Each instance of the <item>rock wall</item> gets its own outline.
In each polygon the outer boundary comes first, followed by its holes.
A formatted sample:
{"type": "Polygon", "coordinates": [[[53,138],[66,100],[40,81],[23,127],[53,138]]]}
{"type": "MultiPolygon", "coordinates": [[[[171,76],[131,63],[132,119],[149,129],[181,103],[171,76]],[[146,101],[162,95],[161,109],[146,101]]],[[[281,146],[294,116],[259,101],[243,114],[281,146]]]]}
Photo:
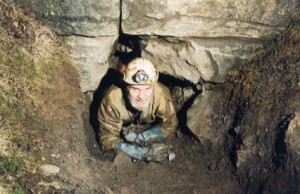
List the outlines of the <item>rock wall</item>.
{"type": "Polygon", "coordinates": [[[163,0],[148,0],[142,1],[124,0],[122,7],[122,28],[124,33],[140,35],[146,34],[151,35],[185,37],[212,37],[216,38],[225,37],[250,38],[262,38],[272,35],[283,27],[286,18],[289,12],[295,5],[297,1],[277,1],[273,0],[261,1],[252,0],[248,1],[226,0],[163,0]]]}
{"type": "Polygon", "coordinates": [[[263,40],[270,38],[283,29],[290,13],[297,5],[298,0],[286,0],[282,1],[270,0],[264,1],[212,0],[145,0],[141,1],[125,0],[113,0],[109,1],[91,0],[82,1],[78,0],[14,0],[18,3],[28,5],[39,18],[60,34],[67,37],[73,55],[81,75],[81,88],[83,92],[94,91],[109,67],[116,66],[110,62],[109,57],[113,55],[115,51],[114,45],[117,41],[119,35],[123,33],[140,37],[144,40],[145,48],[142,55],[153,61],[160,71],[197,84],[201,80],[220,83],[224,82],[231,68],[238,65],[241,58],[243,58],[254,49],[260,46],[263,40]]]}
{"type": "Polygon", "coordinates": [[[288,146],[288,151],[291,152],[295,152],[297,160],[299,160],[300,158],[300,112],[298,111],[296,112],[295,113],[294,117],[291,121],[289,126],[287,130],[286,139],[286,143],[288,146]]]}
{"type": "Polygon", "coordinates": [[[67,42],[71,49],[71,53],[80,71],[81,78],[80,85],[83,92],[94,90],[98,87],[100,80],[106,73],[108,69],[108,58],[110,57],[112,49],[117,38],[117,36],[99,37],[86,37],[78,36],[72,35],[74,36],[68,36],[65,38],[67,42]]]}
{"type": "Polygon", "coordinates": [[[92,91],[97,88],[101,79],[106,72],[109,66],[108,58],[113,51],[112,47],[115,43],[118,37],[119,32],[120,2],[119,0],[102,1],[100,0],[62,0],[15,0],[15,2],[21,4],[29,6],[40,20],[49,26],[59,34],[66,37],[66,39],[71,48],[71,51],[79,70],[81,77],[81,88],[83,92],[92,91]]]}

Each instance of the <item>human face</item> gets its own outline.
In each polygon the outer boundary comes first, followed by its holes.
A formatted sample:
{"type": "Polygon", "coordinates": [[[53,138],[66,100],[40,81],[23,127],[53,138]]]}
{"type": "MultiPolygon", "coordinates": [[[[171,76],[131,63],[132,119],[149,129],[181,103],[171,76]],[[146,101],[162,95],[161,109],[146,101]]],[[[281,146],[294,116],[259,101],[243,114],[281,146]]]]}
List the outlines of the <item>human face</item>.
{"type": "Polygon", "coordinates": [[[128,88],[128,98],[132,106],[136,109],[142,111],[143,109],[144,108],[148,106],[152,98],[153,94],[153,86],[152,84],[150,85],[129,85],[128,88]]]}

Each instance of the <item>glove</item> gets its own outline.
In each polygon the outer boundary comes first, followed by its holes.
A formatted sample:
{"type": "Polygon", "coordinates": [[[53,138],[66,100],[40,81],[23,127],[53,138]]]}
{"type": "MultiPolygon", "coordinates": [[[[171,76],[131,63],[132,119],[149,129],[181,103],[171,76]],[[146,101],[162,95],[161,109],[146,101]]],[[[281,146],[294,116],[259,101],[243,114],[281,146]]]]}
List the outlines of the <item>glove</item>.
{"type": "Polygon", "coordinates": [[[150,128],[143,132],[139,133],[137,133],[131,130],[127,131],[126,135],[125,133],[124,136],[125,140],[130,143],[134,143],[146,147],[154,143],[158,143],[164,141],[166,137],[159,127],[155,126],[151,128],[150,128]]]}
{"type": "Polygon", "coordinates": [[[146,161],[153,161],[157,162],[162,161],[168,157],[168,153],[169,147],[167,145],[163,144],[154,144],[149,147],[148,146],[146,157],[146,161]]]}
{"type": "Polygon", "coordinates": [[[169,148],[167,145],[163,144],[154,144],[149,147],[141,147],[137,145],[134,145],[122,142],[119,142],[116,147],[116,149],[118,149],[122,151],[127,155],[133,159],[137,160],[152,161],[158,162],[163,160],[167,158],[168,157],[168,153],[167,153],[169,148]]]}
{"type": "Polygon", "coordinates": [[[145,160],[145,157],[147,152],[147,148],[141,147],[137,145],[134,145],[122,142],[119,142],[116,147],[116,149],[118,149],[122,151],[131,158],[137,160],[145,160]]]}

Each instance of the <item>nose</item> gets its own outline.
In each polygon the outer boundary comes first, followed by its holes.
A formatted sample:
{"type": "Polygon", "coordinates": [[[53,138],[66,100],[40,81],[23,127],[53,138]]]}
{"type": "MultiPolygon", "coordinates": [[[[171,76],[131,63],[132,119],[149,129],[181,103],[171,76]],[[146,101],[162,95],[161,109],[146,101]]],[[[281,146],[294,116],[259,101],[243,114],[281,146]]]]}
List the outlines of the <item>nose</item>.
{"type": "Polygon", "coordinates": [[[138,96],[137,94],[138,99],[142,99],[140,100],[144,99],[145,93],[143,91],[139,91],[138,96]]]}

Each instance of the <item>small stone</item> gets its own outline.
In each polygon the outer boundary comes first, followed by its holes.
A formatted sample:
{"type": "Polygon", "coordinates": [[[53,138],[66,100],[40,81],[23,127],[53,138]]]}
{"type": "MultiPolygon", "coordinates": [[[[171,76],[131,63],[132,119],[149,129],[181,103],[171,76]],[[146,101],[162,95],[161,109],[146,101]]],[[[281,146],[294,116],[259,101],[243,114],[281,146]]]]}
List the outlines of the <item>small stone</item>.
{"type": "Polygon", "coordinates": [[[62,185],[58,182],[53,182],[49,183],[42,181],[37,184],[39,185],[47,187],[50,187],[51,186],[55,188],[56,189],[61,189],[62,187],[62,185]]]}
{"type": "Polygon", "coordinates": [[[49,164],[43,164],[41,167],[41,169],[45,175],[56,175],[59,171],[60,173],[60,168],[57,166],[49,164]]]}
{"type": "Polygon", "coordinates": [[[168,160],[171,161],[175,159],[175,153],[171,152],[169,153],[168,154],[168,160]]]}
{"type": "Polygon", "coordinates": [[[124,187],[121,189],[121,193],[124,194],[131,194],[136,193],[132,188],[128,187],[124,187]]]}
{"type": "Polygon", "coordinates": [[[131,166],[132,166],[133,163],[132,162],[131,158],[127,156],[127,155],[122,152],[119,152],[115,158],[113,164],[114,166],[122,168],[124,167],[125,168],[131,166]]]}
{"type": "Polygon", "coordinates": [[[35,174],[36,173],[36,169],[33,169],[32,172],[32,174],[35,174]]]}

